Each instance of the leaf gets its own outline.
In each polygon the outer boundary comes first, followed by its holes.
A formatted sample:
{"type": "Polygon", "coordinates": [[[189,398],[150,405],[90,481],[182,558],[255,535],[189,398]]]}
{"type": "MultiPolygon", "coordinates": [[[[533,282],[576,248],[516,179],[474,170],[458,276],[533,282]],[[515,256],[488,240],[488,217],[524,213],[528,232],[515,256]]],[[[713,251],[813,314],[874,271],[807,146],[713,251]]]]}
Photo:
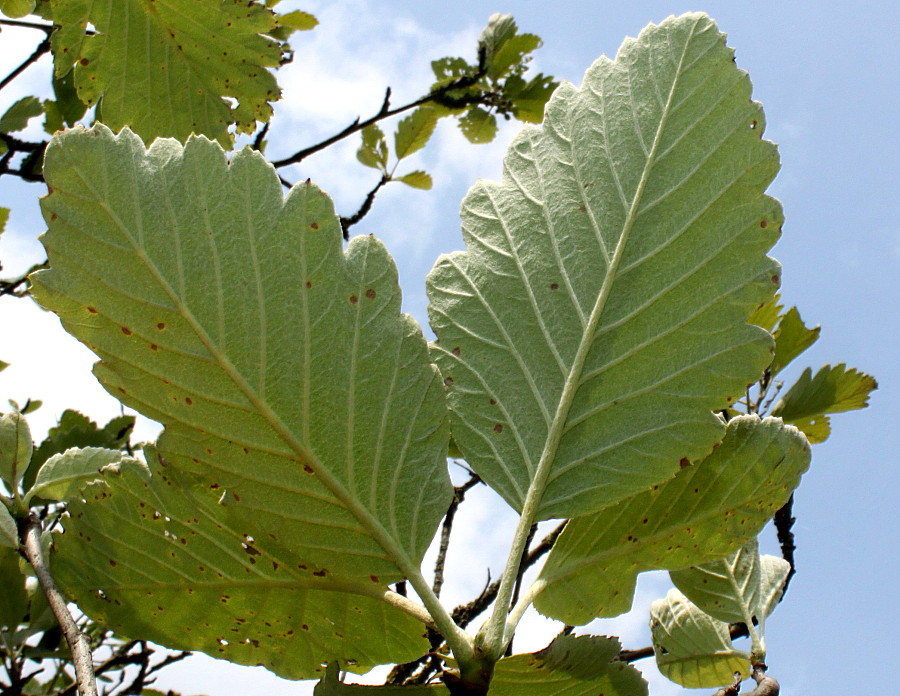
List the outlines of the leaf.
{"type": "Polygon", "coordinates": [[[10,209],[4,207],[0,207],[0,235],[5,231],[5,227],[9,217],[10,209]]]}
{"type": "Polygon", "coordinates": [[[72,448],[85,448],[92,447],[119,450],[127,443],[134,427],[135,420],[134,416],[120,416],[112,419],[102,428],[81,413],[73,410],[65,410],[61,416],[57,425],[50,428],[47,436],[34,452],[30,466],[23,481],[23,487],[27,491],[32,487],[41,467],[51,456],[62,453],[72,448]]]}
{"type": "Polygon", "coordinates": [[[11,106],[7,110],[0,119],[0,132],[6,133],[24,130],[28,125],[28,121],[33,118],[43,114],[43,107],[39,99],[33,96],[29,96],[18,100],[11,106]]]}
{"type": "Polygon", "coordinates": [[[0,478],[5,484],[10,494],[17,490],[22,479],[31,461],[33,448],[30,430],[26,420],[21,413],[12,412],[0,415],[0,478]]]}
{"type": "Polygon", "coordinates": [[[497,663],[490,689],[491,696],[557,696],[563,694],[567,696],[644,696],[648,693],[647,684],[635,668],[616,659],[621,646],[615,638],[591,636],[563,636],[556,639],[546,648],[536,653],[503,658],[497,663]]]}
{"type": "Polygon", "coordinates": [[[670,577],[677,588],[702,611],[720,621],[752,625],[752,618],[760,615],[763,608],[761,595],[761,563],[756,539],[752,539],[728,556],[702,565],[669,572],[670,577]]]}
{"type": "Polygon", "coordinates": [[[49,458],[40,468],[33,486],[28,492],[25,499],[26,504],[36,497],[46,500],[66,501],[88,482],[112,475],[120,475],[123,468],[130,467],[150,475],[146,467],[142,462],[119,451],[93,447],[83,449],[73,448],[49,458]]]}
{"type": "MultiPolygon", "coordinates": [[[[0,500],[0,547],[5,547],[13,549],[18,549],[19,544],[18,537],[18,530],[16,522],[11,515],[8,509],[2,500],[0,500]]],[[[5,553],[0,550],[0,554],[5,553]]]]}
{"type": "Polygon", "coordinates": [[[818,340],[821,330],[819,326],[810,329],[805,326],[796,307],[792,307],[781,319],[778,326],[774,333],[776,344],[775,355],[769,369],[772,376],[777,374],[790,363],[818,340]]]}
{"type": "Polygon", "coordinates": [[[331,663],[325,670],[325,674],[315,687],[313,692],[314,696],[447,696],[450,692],[441,684],[418,685],[408,686],[370,686],[355,684],[344,684],[339,677],[339,671],[337,663],[331,663]]]}
{"type": "Polygon", "coordinates": [[[687,688],[711,688],[733,683],[733,673],[740,672],[745,678],[750,672],[749,657],[745,652],[735,649],[732,645],[727,624],[711,618],[694,605],[678,590],[669,590],[665,599],[653,601],[650,611],[650,624],[657,664],[661,673],[669,679],[687,688]]]}
{"type": "Polygon", "coordinates": [[[624,44],[615,62],[602,57],[588,71],[581,89],[563,84],[548,104],[543,129],[526,127],[509,147],[502,183],[477,182],[462,202],[463,235],[468,251],[440,257],[428,280],[431,324],[438,338],[434,356],[449,387],[453,436],[471,467],[518,511],[529,497],[539,519],[585,515],[670,479],[682,459],[701,460],[723,436],[724,424],[712,414],[758,378],[771,359],[771,336],[745,322],[752,309],[770,298],[779,278],[778,264],[766,256],[782,222],[780,204],[762,193],[779,168],[775,146],[760,139],[763,119],[760,105],[750,100],[750,80],[737,68],[714,23],[703,14],[688,14],[650,27],[624,44]]]}
{"type": "Polygon", "coordinates": [[[527,33],[514,35],[504,42],[493,54],[488,75],[497,79],[509,73],[517,74],[525,71],[527,61],[526,56],[542,46],[542,42],[539,36],[527,33]]]}
{"type": "Polygon", "coordinates": [[[513,76],[506,80],[503,91],[504,96],[512,101],[512,111],[518,120],[530,123],[541,123],[543,118],[545,105],[559,84],[550,76],[538,74],[526,83],[520,76],[513,76]]]}
{"type": "Polygon", "coordinates": [[[287,27],[295,31],[309,31],[318,26],[319,22],[313,14],[304,11],[296,10],[283,14],[277,15],[276,20],[280,26],[287,27]]]}
{"type": "Polygon", "coordinates": [[[74,84],[74,72],[70,71],[61,77],[53,76],[52,83],[55,97],[55,101],[46,101],[43,106],[46,113],[45,131],[50,134],[62,129],[65,125],[72,126],[85,115],[87,107],[78,97],[74,84]]]}
{"type": "Polygon", "coordinates": [[[482,108],[477,106],[471,108],[458,121],[460,129],[468,141],[474,144],[483,144],[491,142],[496,136],[498,130],[495,116],[482,108]]]}
{"type": "Polygon", "coordinates": [[[377,578],[347,579],[324,573],[311,574],[298,556],[266,535],[255,537],[241,532],[240,520],[231,515],[233,507],[216,504],[216,491],[156,459],[151,449],[148,458],[150,480],[134,467],[124,467],[118,477],[106,472],[105,481],[90,483],[68,505],[71,517],[65,523],[65,533],[55,541],[54,574],[61,588],[94,620],[130,637],[150,640],[173,649],[196,650],[240,664],[260,664],[283,677],[292,679],[313,678],[320,672],[322,662],[340,660],[343,669],[364,671],[379,663],[411,660],[429,649],[422,624],[384,600],[387,590],[377,578]]]}
{"type": "Polygon", "coordinates": [[[395,153],[398,160],[402,159],[422,149],[427,143],[434,131],[438,120],[437,111],[428,107],[419,107],[411,114],[400,121],[395,136],[395,153]]]}
{"type": "Polygon", "coordinates": [[[51,36],[57,76],[61,77],[74,67],[74,80],[80,100],[89,106],[100,103],[102,121],[116,131],[127,125],[149,142],[158,137],[174,137],[183,141],[192,133],[203,133],[230,147],[232,139],[228,126],[236,123],[238,132],[253,132],[257,120],[267,121],[273,112],[269,103],[281,97],[274,77],[266,68],[278,67],[282,56],[279,43],[263,35],[277,26],[274,14],[260,3],[241,0],[173,0],[151,3],[128,0],[113,5],[82,0],[52,0],[53,20],[60,28],[51,36]],[[93,23],[97,33],[90,36],[83,35],[87,23],[93,23]],[[236,100],[233,109],[225,98],[236,100]]]}
{"type": "Polygon", "coordinates": [[[433,185],[432,177],[427,173],[421,170],[416,170],[395,179],[400,181],[414,188],[426,190],[430,190],[433,185]]]}
{"type": "Polygon", "coordinates": [[[107,390],[129,406],[166,426],[159,442],[160,453],[173,468],[194,472],[230,493],[229,502],[250,529],[278,538],[313,571],[390,583],[419,573],[419,564],[453,495],[445,460],[448,438],[443,387],[417,323],[401,311],[395,264],[377,238],[360,235],[343,253],[341,230],[330,199],[310,182],[299,184],[283,199],[277,175],[259,154],[246,147],[228,162],[220,146],[201,137],[187,142],[157,141],[148,151],[128,129],[115,136],[104,125],[56,134],[47,149],[46,179],[53,192],[42,200],[49,231],[43,238],[52,269],[33,275],[37,300],[60,315],[64,327],[102,357],[94,371],[107,390]]]}
{"type": "Polygon", "coordinates": [[[33,12],[35,5],[35,0],[0,0],[0,12],[11,18],[17,19],[24,17],[33,12]]]}
{"type": "Polygon", "coordinates": [[[782,598],[786,581],[791,569],[790,563],[782,558],[763,554],[760,558],[760,601],[759,605],[761,618],[759,617],[761,621],[770,616],[782,598]]]}
{"type": "Polygon", "coordinates": [[[773,417],[760,420],[755,416],[742,416],[730,420],[723,442],[703,460],[684,467],[673,479],[594,515],[572,519],[558,538],[537,580],[544,586],[534,604],[542,614],[579,626],[597,617],[613,617],[630,609],[637,575],[647,570],[684,568],[724,556],[757,534],[789,497],[809,463],[810,451],[803,435],[773,417]]]}
{"type": "MultiPolygon", "coordinates": [[[[0,630],[13,632],[16,626],[25,620],[29,611],[29,599],[25,587],[25,578],[19,570],[18,560],[19,556],[18,551],[0,546],[0,587],[4,588],[0,594],[0,630]]],[[[0,520],[4,514],[8,514],[4,505],[0,504],[0,520]]],[[[4,526],[1,520],[0,527],[4,526]]]]}
{"type": "Polygon", "coordinates": [[[488,67],[492,66],[495,57],[508,41],[514,38],[518,30],[513,16],[494,12],[488,19],[488,23],[481,33],[478,40],[479,50],[485,52],[486,62],[488,67]]]}
{"type": "Polygon", "coordinates": [[[868,404],[869,393],[878,387],[874,378],[853,368],[847,369],[845,363],[834,366],[824,365],[813,378],[811,368],[806,368],[798,380],[773,409],[772,414],[781,417],[788,423],[804,418],[865,408],[868,404]]]}
{"type": "Polygon", "coordinates": [[[431,67],[437,81],[432,87],[433,89],[476,70],[463,59],[458,57],[445,57],[431,62],[431,67]]]}
{"type": "Polygon", "coordinates": [[[362,143],[356,154],[358,160],[364,165],[385,172],[388,159],[388,152],[386,139],[384,134],[377,125],[373,124],[362,129],[362,143]]]}
{"type": "Polygon", "coordinates": [[[783,305],[779,304],[780,298],[780,293],[776,293],[772,298],[755,308],[748,319],[748,323],[758,326],[771,333],[782,316],[781,312],[783,305]]]}

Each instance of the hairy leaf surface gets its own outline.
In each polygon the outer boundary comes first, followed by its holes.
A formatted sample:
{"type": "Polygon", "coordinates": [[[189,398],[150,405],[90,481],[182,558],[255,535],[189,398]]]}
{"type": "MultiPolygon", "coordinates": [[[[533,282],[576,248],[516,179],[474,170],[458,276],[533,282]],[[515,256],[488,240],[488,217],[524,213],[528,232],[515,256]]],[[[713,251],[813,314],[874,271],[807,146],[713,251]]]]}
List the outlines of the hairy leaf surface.
{"type": "Polygon", "coordinates": [[[388,590],[375,578],[348,580],[310,573],[291,550],[272,543],[271,538],[236,533],[241,527],[228,506],[219,505],[207,486],[156,461],[151,451],[149,458],[151,477],[138,466],[124,466],[117,472],[106,469],[103,480],[88,484],[67,503],[71,517],[64,521],[66,532],[57,539],[53,568],[62,589],[96,620],[127,635],[149,639],[174,649],[197,650],[241,664],[261,664],[285,678],[313,678],[323,662],[340,659],[342,668],[362,672],[379,663],[411,660],[429,648],[422,624],[383,600],[388,590]]]}
{"type": "Polygon", "coordinates": [[[742,416],[730,420],[724,440],[708,457],[681,470],[672,480],[596,514],[571,520],[556,542],[537,580],[545,586],[534,603],[540,613],[579,626],[597,617],[613,617],[631,608],[637,574],[646,570],[683,568],[728,554],[758,532],[789,497],[809,463],[810,447],[801,433],[774,418],[760,420],[755,416],[742,416]]]}
{"type": "Polygon", "coordinates": [[[750,99],[750,83],[712,21],[704,15],[690,14],[651,26],[622,46],[615,61],[602,57],[587,72],[582,86],[561,85],[547,106],[543,128],[526,127],[513,142],[505,160],[503,182],[477,182],[462,204],[463,237],[468,250],[441,257],[428,279],[431,321],[438,338],[434,353],[449,388],[454,438],[471,467],[519,511],[533,485],[539,519],[592,513],[673,476],[681,459],[702,459],[723,436],[723,424],[711,413],[757,379],[773,354],[771,336],[745,322],[752,309],[770,298],[779,280],[778,265],[765,254],[777,238],[782,219],[780,204],[763,193],[779,167],[775,146],[761,139],[764,121],[760,105],[750,99]]]}
{"type": "Polygon", "coordinates": [[[749,655],[733,647],[730,637],[728,624],[714,619],[703,612],[679,591],[674,589],[669,591],[665,599],[653,601],[650,611],[650,624],[657,664],[661,673],[669,679],[687,688],[712,688],[733,683],[733,672],[740,672],[745,678],[750,674],[749,655]]]}
{"type": "Polygon", "coordinates": [[[608,696],[645,696],[648,692],[646,683],[638,670],[626,663],[615,660],[621,646],[615,638],[591,636],[563,636],[556,639],[545,649],[533,654],[518,655],[502,659],[497,663],[490,689],[491,696],[595,696],[599,693],[608,696]]]}
{"type": "Polygon", "coordinates": [[[273,112],[269,103],[281,97],[277,84],[269,69],[279,65],[282,51],[278,43],[263,34],[277,27],[274,14],[261,3],[242,0],[123,0],[114,3],[90,2],[86,0],[52,0],[53,21],[60,26],[51,37],[57,76],[61,76],[74,68],[78,97],[87,105],[101,104],[102,121],[117,131],[127,124],[148,143],[157,137],[174,137],[183,141],[192,133],[202,133],[227,145],[232,141],[227,127],[234,122],[240,132],[252,132],[257,120],[267,121],[273,112]],[[96,29],[96,35],[85,36],[85,27],[90,22],[96,29]],[[237,104],[233,109],[224,98],[233,98],[237,104]]]}
{"type": "Polygon", "coordinates": [[[227,499],[248,522],[304,558],[310,572],[395,581],[415,572],[451,497],[446,467],[447,433],[443,389],[418,326],[401,309],[395,266],[379,240],[358,236],[342,254],[341,231],[330,200],[311,183],[298,185],[283,199],[276,173],[258,154],[246,148],[228,163],[220,146],[201,137],[182,145],[172,140],[157,141],[148,151],[129,130],[116,137],[103,125],[56,135],[46,153],[45,174],[53,192],[42,201],[49,231],[43,238],[52,269],[34,276],[36,298],[61,316],[64,326],[102,358],[94,370],[106,389],[130,406],[167,426],[159,442],[160,453],[173,467],[197,472],[229,495],[227,499]]]}

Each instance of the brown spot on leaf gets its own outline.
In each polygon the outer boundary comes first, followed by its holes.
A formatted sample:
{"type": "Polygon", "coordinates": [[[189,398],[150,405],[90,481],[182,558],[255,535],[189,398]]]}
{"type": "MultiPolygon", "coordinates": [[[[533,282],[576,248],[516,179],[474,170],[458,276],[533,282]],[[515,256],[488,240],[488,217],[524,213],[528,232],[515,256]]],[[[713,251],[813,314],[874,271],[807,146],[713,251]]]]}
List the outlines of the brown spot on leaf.
{"type": "Polygon", "coordinates": [[[453,380],[452,376],[447,376],[444,381],[445,385],[450,386],[452,385],[454,380],[453,380]]]}
{"type": "Polygon", "coordinates": [[[370,580],[374,583],[378,584],[379,583],[379,579],[377,575],[370,575],[370,580]]]}
{"type": "Polygon", "coordinates": [[[115,560],[111,559],[109,559],[109,564],[111,567],[115,567],[117,566],[117,562],[115,560]]]}
{"type": "Polygon", "coordinates": [[[85,58],[81,58],[79,62],[82,66],[86,66],[90,63],[89,59],[85,58]]]}
{"type": "Polygon", "coordinates": [[[158,330],[164,330],[166,327],[165,323],[161,322],[160,322],[156,325],[158,330]]]}
{"type": "Polygon", "coordinates": [[[304,471],[309,474],[313,474],[315,472],[314,471],[311,466],[307,465],[309,464],[304,464],[303,467],[304,471]]]}
{"type": "Polygon", "coordinates": [[[766,228],[768,224],[766,220],[765,219],[761,219],[759,223],[760,228],[766,228]]]}
{"type": "Polygon", "coordinates": [[[461,350],[459,346],[457,346],[452,349],[451,353],[456,356],[460,356],[461,352],[461,350]]]}
{"type": "Polygon", "coordinates": [[[313,571],[313,575],[318,577],[322,577],[326,576],[327,572],[325,569],[321,569],[323,570],[313,571]]]}
{"type": "Polygon", "coordinates": [[[58,219],[58,215],[55,213],[51,213],[50,219],[52,220],[50,221],[56,221],[54,220],[58,219]]]}
{"type": "Polygon", "coordinates": [[[368,299],[375,299],[376,295],[376,291],[374,289],[370,288],[366,290],[365,295],[368,299]]]}
{"type": "Polygon", "coordinates": [[[497,402],[496,401],[494,398],[490,398],[489,401],[490,405],[496,405],[497,402]]]}
{"type": "Polygon", "coordinates": [[[684,457],[680,459],[679,464],[681,469],[688,468],[691,464],[690,460],[686,457],[684,457]]]}
{"type": "Polygon", "coordinates": [[[309,227],[314,230],[318,230],[319,228],[319,226],[317,222],[314,222],[310,223],[309,227]]]}
{"type": "Polygon", "coordinates": [[[153,351],[157,351],[158,349],[158,348],[157,344],[152,344],[151,342],[150,347],[150,349],[153,351]]]}
{"type": "Polygon", "coordinates": [[[585,204],[581,204],[579,207],[579,211],[583,213],[587,212],[587,208],[585,204]]]}
{"type": "Polygon", "coordinates": [[[121,327],[121,331],[124,335],[128,336],[132,335],[132,331],[129,328],[125,327],[121,327]]]}
{"type": "Polygon", "coordinates": [[[350,304],[355,305],[358,303],[358,297],[355,295],[350,295],[349,300],[350,304]]]}
{"type": "Polygon", "coordinates": [[[87,311],[92,314],[98,314],[98,310],[95,308],[91,306],[87,306],[87,311]]]}
{"type": "Polygon", "coordinates": [[[185,399],[185,403],[190,406],[191,405],[194,403],[190,397],[186,397],[185,399]]]}
{"type": "Polygon", "coordinates": [[[771,279],[773,283],[777,285],[780,281],[780,276],[776,274],[772,275],[771,279]]]}
{"type": "Polygon", "coordinates": [[[555,282],[553,283],[551,283],[550,288],[552,290],[556,290],[559,288],[559,284],[555,282]]]}
{"type": "Polygon", "coordinates": [[[312,286],[312,282],[307,280],[305,284],[307,289],[310,289],[312,286]]]}
{"type": "Polygon", "coordinates": [[[503,425],[499,423],[498,423],[493,427],[493,431],[496,433],[501,433],[503,429],[503,425]]]}

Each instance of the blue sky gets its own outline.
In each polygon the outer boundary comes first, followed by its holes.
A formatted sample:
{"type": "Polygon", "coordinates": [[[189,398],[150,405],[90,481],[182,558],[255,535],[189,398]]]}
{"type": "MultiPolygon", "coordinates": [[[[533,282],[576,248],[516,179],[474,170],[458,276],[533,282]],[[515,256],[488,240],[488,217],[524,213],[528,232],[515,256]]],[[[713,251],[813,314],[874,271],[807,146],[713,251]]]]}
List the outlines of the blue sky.
{"type": "MultiPolygon", "coordinates": [[[[522,29],[539,34],[545,41],[536,58],[537,69],[576,82],[599,54],[614,55],[623,38],[666,16],[692,10],[706,10],[727,34],[740,67],[750,71],[755,97],[766,107],[767,137],[779,144],[783,169],[769,191],[785,205],[784,235],[772,253],[784,265],[782,295],[786,305],[797,305],[807,323],[823,325],[822,339],[798,361],[798,367],[844,362],[876,376],[880,385],[866,411],[834,416],[830,441],[814,448],[813,463],[798,492],[795,506],[798,574],[768,626],[769,663],[786,696],[817,691],[832,693],[878,693],[895,680],[897,629],[897,453],[900,443],[893,420],[898,403],[900,324],[900,228],[898,224],[900,69],[895,35],[900,6],[887,0],[864,3],[796,2],[479,2],[427,3],[390,0],[333,3],[284,1],[283,5],[314,11],[323,23],[313,33],[296,37],[296,61],[280,75],[286,101],[277,106],[269,154],[276,157],[338,130],[357,115],[376,111],[387,84],[395,88],[395,104],[422,94],[428,85],[428,61],[448,54],[473,57],[475,37],[492,11],[513,13],[522,29]]],[[[435,190],[423,193],[389,186],[356,232],[380,235],[398,259],[406,309],[425,322],[424,276],[438,254],[459,248],[458,203],[476,177],[499,178],[501,156],[516,127],[510,124],[492,146],[470,146],[446,123],[417,161],[435,175],[435,190]]],[[[54,320],[22,300],[0,299],[0,358],[14,364],[0,379],[0,397],[24,400],[28,395],[48,402],[33,418],[37,429],[46,428],[64,407],[78,407],[102,419],[115,414],[116,406],[94,385],[87,351],[60,336],[54,320]]],[[[35,205],[42,188],[0,178],[0,204],[14,210],[0,249],[4,277],[43,257],[35,238],[44,228],[35,205]]],[[[355,139],[287,173],[292,181],[310,176],[331,193],[343,215],[356,209],[373,176],[354,161],[355,139]]],[[[619,625],[605,623],[597,630],[622,632],[630,648],[646,644],[646,602],[665,593],[667,578],[657,576],[641,586],[637,610],[619,625]]],[[[167,686],[213,694],[234,693],[261,684],[255,671],[243,682],[212,669],[185,689],[186,670],[167,686]]],[[[460,550],[477,541],[478,524],[508,521],[510,513],[488,496],[455,541],[460,550]]],[[[457,571],[460,600],[483,582],[485,566],[493,564],[495,577],[504,558],[471,560],[457,571]]],[[[4,76],[35,37],[5,30],[0,37],[0,71],[4,76]]],[[[1,94],[0,110],[44,80],[46,65],[31,78],[20,78],[1,94]]],[[[535,620],[523,648],[540,647],[541,633],[555,628],[535,620]]],[[[689,693],[653,679],[653,695],[689,693]]],[[[287,693],[311,694],[311,687],[296,685],[287,693]]],[[[775,551],[768,534],[764,548],[775,551]]]]}

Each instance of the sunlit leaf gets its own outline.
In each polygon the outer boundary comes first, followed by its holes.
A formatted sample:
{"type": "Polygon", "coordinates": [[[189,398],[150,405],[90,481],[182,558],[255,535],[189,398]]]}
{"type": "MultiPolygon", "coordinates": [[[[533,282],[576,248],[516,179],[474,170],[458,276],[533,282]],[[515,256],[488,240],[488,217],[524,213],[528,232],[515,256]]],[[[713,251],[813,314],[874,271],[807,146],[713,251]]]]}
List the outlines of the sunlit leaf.
{"type": "Polygon", "coordinates": [[[411,114],[400,121],[395,134],[395,154],[398,160],[402,159],[420,150],[426,145],[436,126],[438,119],[436,111],[428,107],[419,107],[411,114]]]}
{"type": "Polygon", "coordinates": [[[0,0],[0,12],[12,18],[20,18],[32,13],[35,7],[35,0],[0,0]]]}
{"type": "Polygon", "coordinates": [[[783,307],[780,303],[780,293],[776,293],[772,298],[756,307],[751,313],[748,319],[748,323],[758,326],[771,333],[774,329],[780,318],[783,307]]]}
{"type": "Polygon", "coordinates": [[[811,329],[805,326],[796,307],[792,307],[781,319],[774,333],[776,344],[775,356],[770,367],[770,372],[773,377],[818,340],[821,330],[818,326],[811,329]]]}
{"type": "Polygon", "coordinates": [[[387,143],[384,134],[375,123],[363,129],[361,133],[362,143],[356,154],[358,161],[367,166],[382,171],[386,170],[388,155],[387,143]]]}
{"type": "Polygon", "coordinates": [[[133,637],[150,640],[173,649],[196,650],[240,664],[261,665],[288,679],[315,678],[323,662],[340,660],[342,668],[362,672],[379,663],[411,660],[428,649],[422,624],[383,600],[388,589],[374,577],[354,580],[309,571],[291,550],[273,543],[269,535],[253,538],[230,513],[234,508],[216,503],[217,491],[157,461],[151,451],[149,459],[151,478],[135,467],[124,467],[117,476],[107,469],[104,481],[90,483],[67,505],[71,516],[65,523],[66,532],[55,541],[54,572],[62,589],[99,623],[133,637]]]}
{"type": "Polygon", "coordinates": [[[665,599],[653,601],[650,611],[650,624],[657,664],[661,673],[669,679],[687,688],[711,688],[731,684],[734,672],[740,672],[745,678],[750,674],[749,654],[732,647],[728,624],[712,618],[704,613],[676,589],[669,591],[665,599]]]}
{"type": "Polygon", "coordinates": [[[681,460],[701,460],[724,435],[724,425],[713,413],[755,381],[772,358],[770,334],[745,322],[752,309],[770,298],[779,279],[778,264],[765,255],[775,240],[782,218],[780,204],[763,193],[779,167],[776,147],[760,138],[764,123],[760,105],[751,100],[748,76],[737,68],[715,24],[705,15],[690,14],[646,28],[638,39],[626,41],[614,62],[602,57],[587,72],[581,89],[563,83],[548,104],[543,128],[526,127],[511,144],[500,183],[478,181],[462,203],[463,237],[468,251],[440,257],[428,280],[431,322],[438,339],[434,354],[449,387],[454,437],[470,466],[519,511],[529,496],[540,518],[577,516],[598,510],[673,477],[681,460]]]}
{"type": "Polygon", "coordinates": [[[43,107],[40,100],[32,95],[18,100],[11,106],[7,110],[0,119],[0,132],[6,133],[24,130],[27,126],[30,119],[43,114],[43,107]]]}
{"type": "Polygon", "coordinates": [[[488,23],[481,33],[478,40],[479,48],[485,52],[487,65],[490,69],[495,57],[505,44],[517,34],[517,26],[514,18],[510,15],[495,13],[488,18],[488,23]]]}
{"type": "Polygon", "coordinates": [[[102,358],[94,370],[104,387],[127,405],[165,425],[159,452],[173,468],[193,471],[230,493],[227,500],[250,529],[263,530],[303,559],[309,573],[395,582],[418,572],[418,567],[452,495],[445,459],[448,438],[443,387],[417,323],[401,311],[396,268],[380,241],[368,235],[353,239],[344,253],[340,226],[329,198],[310,182],[301,183],[284,198],[276,173],[257,152],[245,148],[229,162],[220,146],[201,137],[185,144],[160,139],[149,150],[127,129],[117,136],[102,126],[59,133],[48,146],[46,176],[53,193],[41,200],[49,231],[43,238],[52,269],[34,275],[35,297],[61,316],[63,325],[102,358]]]}
{"type": "Polygon", "coordinates": [[[542,42],[539,36],[527,33],[514,35],[504,42],[498,49],[493,52],[488,73],[492,77],[499,78],[510,72],[518,73],[524,71],[524,64],[526,56],[542,46],[542,42]]]}
{"type": "Polygon", "coordinates": [[[790,563],[782,558],[769,555],[762,555],[760,566],[760,601],[759,606],[761,616],[768,618],[781,600],[787,578],[791,569],[790,563]]]}
{"type": "Polygon", "coordinates": [[[127,125],[148,143],[157,137],[174,137],[184,141],[191,133],[202,133],[229,146],[232,138],[227,128],[234,122],[239,132],[253,132],[257,121],[267,121],[273,112],[269,103],[281,97],[276,81],[267,68],[279,66],[282,50],[276,41],[263,35],[276,27],[275,15],[262,4],[240,0],[168,0],[148,3],[137,0],[123,0],[114,4],[90,3],[83,0],[52,0],[53,20],[60,28],[51,36],[57,76],[62,76],[72,68],[79,98],[87,105],[100,104],[100,119],[116,131],[127,125]],[[96,34],[85,36],[86,23],[94,24],[96,34]],[[236,101],[233,108],[225,98],[236,101]]]}
{"type": "Polygon", "coordinates": [[[599,617],[615,616],[631,609],[636,579],[639,572],[657,569],[675,569],[699,564],[726,555],[757,534],[789,497],[809,463],[810,451],[804,437],[794,428],[784,426],[778,419],[743,416],[731,420],[723,442],[704,460],[685,466],[672,480],[596,514],[571,520],[556,542],[537,580],[545,585],[534,604],[541,613],[577,626],[599,617]]]}
{"type": "Polygon", "coordinates": [[[414,188],[426,190],[430,190],[433,185],[432,177],[426,172],[420,170],[416,170],[400,177],[396,177],[396,180],[404,183],[414,188]]]}
{"type": "Polygon", "coordinates": [[[473,107],[463,116],[459,120],[459,126],[463,134],[469,142],[476,144],[483,144],[491,142],[496,136],[498,129],[495,116],[484,109],[480,107],[473,107]]]}
{"type": "Polygon", "coordinates": [[[26,495],[26,504],[36,497],[46,500],[64,501],[70,498],[88,482],[115,475],[120,475],[123,467],[133,468],[139,472],[147,472],[146,466],[138,460],[127,456],[120,451],[94,447],[88,447],[83,449],[73,448],[52,456],[44,462],[39,469],[33,486],[26,495]]]}
{"type": "Polygon", "coordinates": [[[540,123],[543,119],[545,105],[559,84],[550,76],[539,74],[528,81],[516,76],[510,78],[505,82],[504,96],[511,100],[513,114],[521,121],[531,123],[540,123]]]}
{"type": "Polygon", "coordinates": [[[21,413],[17,412],[5,413],[0,418],[0,477],[10,493],[17,489],[31,461],[33,449],[30,429],[27,422],[21,413]]]}
{"type": "Polygon", "coordinates": [[[556,639],[545,649],[533,654],[518,655],[501,659],[496,665],[490,689],[491,696],[593,696],[600,694],[607,696],[645,696],[648,692],[646,683],[637,669],[616,659],[621,646],[615,638],[591,636],[563,636],[556,639]]]}

